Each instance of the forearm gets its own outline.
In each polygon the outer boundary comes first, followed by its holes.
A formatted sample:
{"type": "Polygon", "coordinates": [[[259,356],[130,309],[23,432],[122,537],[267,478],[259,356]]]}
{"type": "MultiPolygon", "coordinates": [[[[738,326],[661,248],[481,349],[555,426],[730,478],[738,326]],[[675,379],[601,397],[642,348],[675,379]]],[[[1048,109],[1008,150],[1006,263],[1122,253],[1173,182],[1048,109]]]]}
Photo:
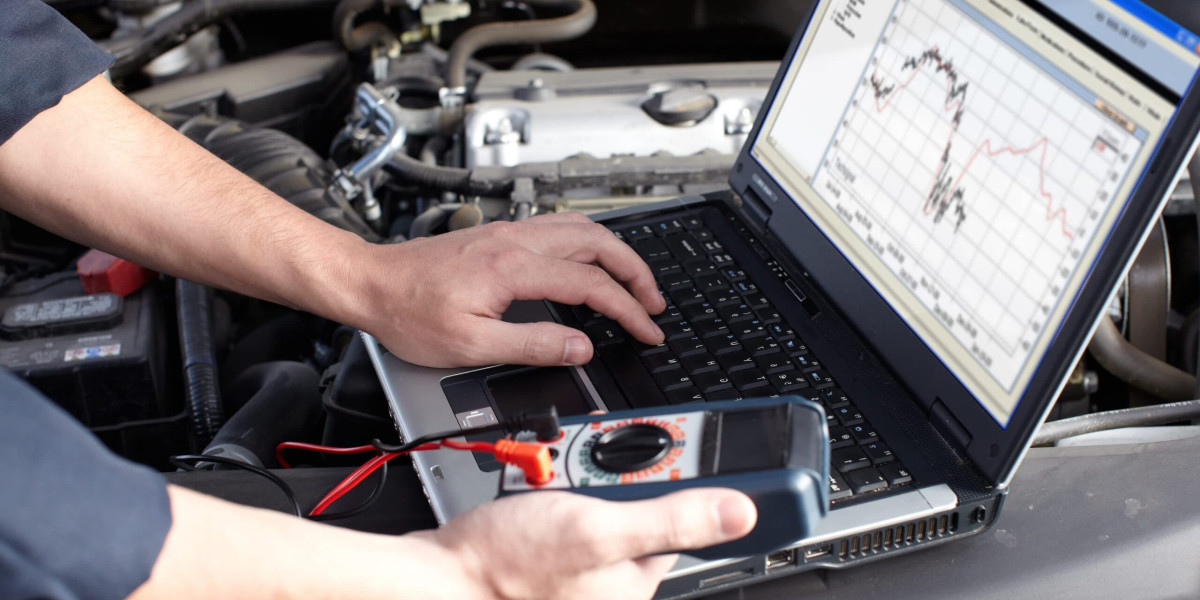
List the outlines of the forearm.
{"type": "Polygon", "coordinates": [[[38,116],[0,147],[0,185],[4,208],[47,229],[161,271],[303,309],[354,324],[357,315],[349,314],[357,304],[350,298],[363,282],[350,260],[365,243],[352,234],[333,228],[284,201],[133,104],[99,77],[64,97],[61,103],[38,116]]]}
{"type": "Polygon", "coordinates": [[[174,521],[150,579],[129,597],[134,600],[165,598],[177,600],[220,598],[228,600],[295,599],[315,600],[349,597],[358,600],[409,598],[463,598],[482,597],[474,579],[465,578],[461,562],[450,551],[420,535],[394,537],[361,533],[303,521],[283,514],[235,505],[173,486],[169,490],[174,521]]]}

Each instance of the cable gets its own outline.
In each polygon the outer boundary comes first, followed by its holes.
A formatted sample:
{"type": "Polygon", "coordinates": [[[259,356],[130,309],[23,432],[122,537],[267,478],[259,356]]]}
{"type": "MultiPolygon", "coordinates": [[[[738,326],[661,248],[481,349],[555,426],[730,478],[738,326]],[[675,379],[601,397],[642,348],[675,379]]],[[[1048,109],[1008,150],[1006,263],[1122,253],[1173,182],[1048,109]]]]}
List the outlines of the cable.
{"type": "Polygon", "coordinates": [[[314,521],[323,522],[348,518],[355,516],[364,512],[373,506],[380,498],[388,476],[387,469],[387,462],[384,462],[381,466],[375,487],[365,500],[358,506],[354,508],[339,512],[318,514],[314,515],[310,514],[307,518],[314,521]]]}
{"type": "Polygon", "coordinates": [[[1032,443],[1035,446],[1049,445],[1064,439],[1088,433],[1125,427],[1158,425],[1200,418],[1200,400],[1189,401],[1095,413],[1046,423],[1039,428],[1032,443]]]}
{"type": "Polygon", "coordinates": [[[374,446],[369,445],[354,447],[336,447],[300,442],[281,442],[276,446],[275,457],[278,463],[285,469],[290,469],[293,467],[283,458],[282,451],[288,449],[306,450],[311,451],[339,455],[345,455],[363,453],[369,452],[373,453],[379,451],[374,446]]]}
{"type": "Polygon", "coordinates": [[[186,470],[192,471],[197,470],[195,466],[189,463],[196,462],[208,462],[232,467],[251,472],[268,479],[283,491],[292,507],[295,515],[300,518],[304,518],[303,511],[291,487],[284,481],[276,475],[264,469],[236,460],[217,456],[195,455],[176,455],[169,458],[170,463],[186,470]]]}

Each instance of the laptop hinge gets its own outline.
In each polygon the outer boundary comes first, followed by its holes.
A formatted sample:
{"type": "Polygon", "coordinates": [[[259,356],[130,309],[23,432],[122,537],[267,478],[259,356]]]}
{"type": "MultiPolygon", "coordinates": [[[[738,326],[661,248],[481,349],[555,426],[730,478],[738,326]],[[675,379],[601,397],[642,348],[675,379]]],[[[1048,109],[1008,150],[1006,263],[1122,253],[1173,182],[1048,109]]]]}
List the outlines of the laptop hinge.
{"type": "Polygon", "coordinates": [[[758,224],[764,226],[772,213],[760,196],[751,188],[749,187],[739,192],[739,197],[742,201],[742,205],[748,217],[758,224]]]}
{"type": "Polygon", "coordinates": [[[931,421],[940,434],[957,450],[961,452],[964,456],[972,438],[969,432],[949,410],[938,397],[932,405],[930,412],[931,421]]]}

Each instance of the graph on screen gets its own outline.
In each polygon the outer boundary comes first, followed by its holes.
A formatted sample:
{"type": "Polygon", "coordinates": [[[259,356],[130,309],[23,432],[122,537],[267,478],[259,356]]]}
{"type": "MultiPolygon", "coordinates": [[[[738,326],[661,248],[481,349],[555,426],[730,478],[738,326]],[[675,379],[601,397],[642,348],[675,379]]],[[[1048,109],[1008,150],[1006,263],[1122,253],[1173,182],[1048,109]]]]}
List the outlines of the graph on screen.
{"type": "Polygon", "coordinates": [[[1010,389],[1074,273],[1143,143],[1135,128],[1103,103],[1059,80],[1011,45],[945,0],[900,0],[878,43],[813,183],[823,199],[955,338],[1002,385],[1010,389]]]}

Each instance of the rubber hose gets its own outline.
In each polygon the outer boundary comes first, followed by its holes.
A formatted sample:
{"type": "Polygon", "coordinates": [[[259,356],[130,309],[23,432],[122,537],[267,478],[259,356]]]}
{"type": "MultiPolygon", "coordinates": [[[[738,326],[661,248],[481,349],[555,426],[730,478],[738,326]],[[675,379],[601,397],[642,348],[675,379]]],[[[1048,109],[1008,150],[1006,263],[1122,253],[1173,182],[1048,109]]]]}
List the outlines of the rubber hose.
{"type": "Polygon", "coordinates": [[[1045,423],[1038,429],[1032,445],[1041,446],[1052,444],[1067,438],[1094,432],[1120,428],[1159,425],[1196,419],[1200,418],[1200,400],[1191,400],[1182,402],[1101,412],[1045,423]]]}
{"type": "MultiPolygon", "coordinates": [[[[595,25],[597,14],[592,0],[568,0],[577,6],[576,10],[568,16],[530,21],[493,23],[482,25],[469,29],[458,37],[451,46],[447,62],[447,86],[452,89],[464,88],[466,84],[466,69],[468,60],[481,49],[497,45],[538,43],[561,41],[576,38],[585,34],[595,25]]],[[[527,0],[528,4],[551,6],[568,4],[562,0],[527,0]]]]}
{"type": "Polygon", "coordinates": [[[402,153],[398,153],[384,164],[384,169],[393,175],[420,186],[459,193],[470,196],[499,197],[509,197],[513,188],[513,181],[505,179],[476,179],[469,169],[431,165],[423,163],[402,153]]]}
{"type": "Polygon", "coordinates": [[[395,34],[385,24],[377,22],[368,22],[355,26],[355,20],[363,13],[371,9],[377,4],[378,0],[341,0],[336,6],[333,17],[334,29],[334,36],[343,46],[346,50],[354,52],[386,40],[395,40],[395,34]]]}
{"type": "Polygon", "coordinates": [[[1111,319],[1104,317],[1101,321],[1088,347],[1089,352],[1104,368],[1123,381],[1154,396],[1170,401],[1175,401],[1192,399],[1196,383],[1195,377],[1145,353],[1125,340],[1111,319]]]}
{"type": "Polygon", "coordinates": [[[341,195],[328,191],[334,170],[331,166],[304,143],[285,133],[273,129],[253,127],[232,119],[199,116],[189,117],[173,114],[160,114],[159,116],[218,157],[294,205],[332,225],[354,233],[371,242],[378,242],[382,240],[341,195]]]}
{"type": "Polygon", "coordinates": [[[408,235],[410,239],[430,236],[436,228],[445,223],[453,212],[465,205],[460,203],[444,203],[430,206],[413,220],[408,235]]]}
{"type": "Polygon", "coordinates": [[[319,440],[324,412],[320,390],[320,376],[312,367],[293,361],[276,361],[255,365],[238,377],[229,388],[229,397],[248,396],[242,408],[232,415],[202,453],[214,456],[226,456],[264,467],[275,468],[279,466],[274,457],[275,447],[282,441],[319,440]]]}
{"type": "Polygon", "coordinates": [[[99,44],[102,49],[115,56],[116,60],[110,69],[111,78],[116,79],[128,76],[164,52],[181,43],[189,36],[203,28],[231,15],[247,12],[319,7],[331,4],[334,0],[194,0],[184,3],[180,9],[164,18],[136,36],[104,41],[99,44]]]}
{"type": "Polygon", "coordinates": [[[210,290],[205,286],[182,279],[176,279],[176,298],[180,344],[185,391],[185,400],[192,431],[199,444],[207,444],[219,431],[224,417],[217,375],[214,341],[212,335],[212,319],[210,305],[210,290]]]}

